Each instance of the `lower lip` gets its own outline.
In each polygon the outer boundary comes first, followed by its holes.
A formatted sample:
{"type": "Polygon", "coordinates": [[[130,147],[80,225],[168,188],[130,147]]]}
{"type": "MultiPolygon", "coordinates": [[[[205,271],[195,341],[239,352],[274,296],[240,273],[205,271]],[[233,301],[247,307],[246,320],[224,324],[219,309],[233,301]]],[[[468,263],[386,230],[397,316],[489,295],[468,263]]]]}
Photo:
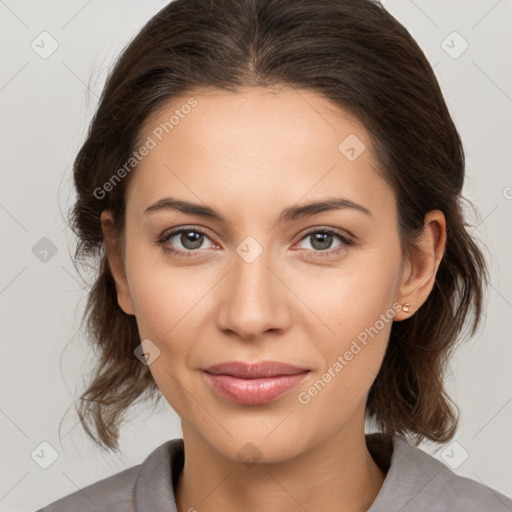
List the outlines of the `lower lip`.
{"type": "Polygon", "coordinates": [[[289,375],[284,375],[272,377],[249,379],[238,378],[230,375],[214,375],[207,372],[204,372],[209,382],[218,393],[228,399],[243,404],[251,405],[267,403],[283,395],[298,385],[310,372],[308,371],[299,374],[289,375]]]}

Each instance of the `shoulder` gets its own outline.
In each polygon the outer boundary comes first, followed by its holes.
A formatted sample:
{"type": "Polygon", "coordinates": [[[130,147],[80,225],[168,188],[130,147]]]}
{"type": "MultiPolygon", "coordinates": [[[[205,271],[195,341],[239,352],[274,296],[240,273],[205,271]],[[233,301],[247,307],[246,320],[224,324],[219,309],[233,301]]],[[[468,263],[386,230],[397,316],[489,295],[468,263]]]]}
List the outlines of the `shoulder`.
{"type": "Polygon", "coordinates": [[[69,511],[84,512],[100,510],[104,511],[123,510],[127,512],[135,511],[134,504],[134,490],[137,479],[140,472],[141,465],[137,465],[78,490],[58,500],[39,510],[38,512],[65,512],[69,511]],[[123,508],[114,508],[114,506],[123,508]]]}
{"type": "Polygon", "coordinates": [[[407,444],[406,449],[412,463],[423,472],[428,480],[417,498],[421,501],[432,503],[440,512],[445,510],[450,512],[459,511],[469,512],[494,511],[512,512],[512,500],[495,490],[475,480],[458,475],[442,462],[420,449],[407,444]]]}
{"type": "Polygon", "coordinates": [[[437,512],[480,512],[484,511],[503,512],[512,512],[512,500],[501,493],[481,483],[466,477],[459,476],[442,462],[419,448],[411,446],[405,439],[396,436],[393,440],[393,453],[391,459],[391,464],[383,486],[369,512],[376,512],[398,510],[402,512],[423,512],[435,510],[437,512]]]}
{"type": "Polygon", "coordinates": [[[104,512],[135,512],[140,510],[138,503],[151,504],[151,492],[157,491],[160,497],[166,496],[173,496],[172,479],[172,466],[176,459],[176,454],[181,453],[183,439],[174,439],[159,446],[140,464],[129,468],[85,487],[65,496],[38,510],[37,512],[96,512],[100,510],[104,512]]]}

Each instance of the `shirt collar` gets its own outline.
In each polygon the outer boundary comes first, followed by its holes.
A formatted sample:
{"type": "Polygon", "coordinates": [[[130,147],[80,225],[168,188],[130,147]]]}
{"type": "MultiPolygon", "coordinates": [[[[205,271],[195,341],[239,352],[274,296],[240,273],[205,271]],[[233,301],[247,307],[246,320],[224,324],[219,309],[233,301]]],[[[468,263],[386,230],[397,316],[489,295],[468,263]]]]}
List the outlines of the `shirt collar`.
{"type": "MultiPolygon", "coordinates": [[[[386,512],[403,511],[405,506],[413,504],[414,498],[434,480],[442,477],[444,466],[418,448],[413,447],[403,438],[396,436],[390,438],[380,434],[366,434],[366,440],[369,451],[376,462],[386,474],[383,485],[368,512],[386,512]]],[[[184,440],[179,438],[168,441],[153,451],[141,465],[141,471],[137,480],[135,490],[135,503],[137,511],[154,510],[166,510],[170,512],[177,512],[174,491],[174,487],[182,470],[184,462],[184,440]]]]}

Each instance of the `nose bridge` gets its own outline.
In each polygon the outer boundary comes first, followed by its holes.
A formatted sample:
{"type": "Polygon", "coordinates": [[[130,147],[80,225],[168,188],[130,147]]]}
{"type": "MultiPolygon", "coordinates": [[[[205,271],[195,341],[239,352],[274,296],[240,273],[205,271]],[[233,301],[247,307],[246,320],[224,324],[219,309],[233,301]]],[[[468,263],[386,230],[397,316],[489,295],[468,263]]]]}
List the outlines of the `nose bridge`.
{"type": "Polygon", "coordinates": [[[255,237],[247,236],[237,247],[232,270],[226,277],[225,285],[228,289],[220,306],[219,317],[219,327],[235,331],[241,336],[245,338],[255,337],[269,329],[283,328],[285,319],[285,308],[283,290],[284,286],[271,270],[274,266],[272,252],[257,241],[255,237]]]}
{"type": "Polygon", "coordinates": [[[241,295],[241,299],[247,295],[256,297],[262,295],[270,295],[264,299],[270,301],[272,293],[272,286],[271,282],[272,274],[269,269],[272,264],[272,256],[271,251],[267,248],[264,249],[253,237],[247,237],[236,249],[237,255],[234,260],[234,267],[233,278],[236,289],[241,295]]]}

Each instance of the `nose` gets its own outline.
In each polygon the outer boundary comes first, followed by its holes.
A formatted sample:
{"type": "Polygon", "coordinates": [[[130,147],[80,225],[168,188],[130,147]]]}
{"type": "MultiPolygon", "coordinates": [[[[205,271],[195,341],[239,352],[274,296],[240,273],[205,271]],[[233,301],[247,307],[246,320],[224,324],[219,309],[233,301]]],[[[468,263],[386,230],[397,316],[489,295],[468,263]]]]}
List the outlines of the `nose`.
{"type": "Polygon", "coordinates": [[[272,257],[270,251],[265,250],[253,261],[242,252],[235,254],[232,268],[220,283],[217,319],[218,328],[225,332],[234,333],[239,337],[245,340],[254,340],[269,332],[282,332],[288,329],[291,323],[291,313],[288,301],[292,295],[284,272],[272,257]]]}

